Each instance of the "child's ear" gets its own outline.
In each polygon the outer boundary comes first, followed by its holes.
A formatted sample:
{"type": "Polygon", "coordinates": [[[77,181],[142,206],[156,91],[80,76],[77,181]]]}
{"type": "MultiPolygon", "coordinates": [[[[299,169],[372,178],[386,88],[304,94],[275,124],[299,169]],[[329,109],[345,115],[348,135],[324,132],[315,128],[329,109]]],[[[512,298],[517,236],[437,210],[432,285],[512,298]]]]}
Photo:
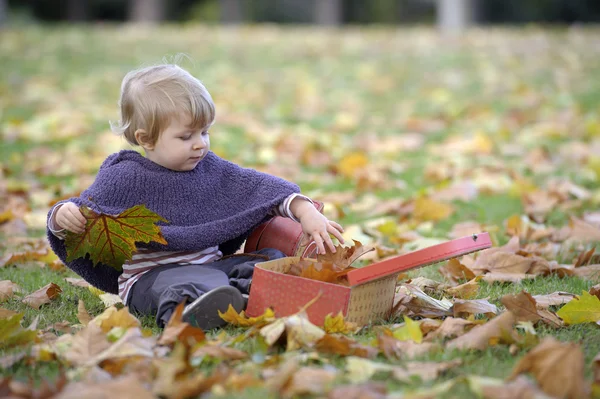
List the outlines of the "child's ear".
{"type": "Polygon", "coordinates": [[[147,150],[151,150],[155,147],[154,146],[151,142],[147,133],[144,129],[137,129],[134,134],[136,140],[140,146],[147,150]]]}

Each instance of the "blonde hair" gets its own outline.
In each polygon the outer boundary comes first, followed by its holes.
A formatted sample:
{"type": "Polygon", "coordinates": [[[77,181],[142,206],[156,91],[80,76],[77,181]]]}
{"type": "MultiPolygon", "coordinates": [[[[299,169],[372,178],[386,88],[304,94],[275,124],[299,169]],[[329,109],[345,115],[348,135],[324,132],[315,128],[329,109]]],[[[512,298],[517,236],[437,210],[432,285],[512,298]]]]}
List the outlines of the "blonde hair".
{"type": "Polygon", "coordinates": [[[215,116],[215,107],[211,96],[202,83],[187,71],[175,64],[160,64],[131,71],[123,78],[119,103],[121,114],[119,124],[111,124],[112,130],[117,133],[123,134],[127,141],[134,145],[139,145],[135,137],[135,132],[139,129],[145,129],[149,144],[155,144],[161,132],[167,128],[173,118],[177,118],[183,113],[187,112],[191,119],[191,128],[198,129],[204,128],[213,123],[215,116]]]}

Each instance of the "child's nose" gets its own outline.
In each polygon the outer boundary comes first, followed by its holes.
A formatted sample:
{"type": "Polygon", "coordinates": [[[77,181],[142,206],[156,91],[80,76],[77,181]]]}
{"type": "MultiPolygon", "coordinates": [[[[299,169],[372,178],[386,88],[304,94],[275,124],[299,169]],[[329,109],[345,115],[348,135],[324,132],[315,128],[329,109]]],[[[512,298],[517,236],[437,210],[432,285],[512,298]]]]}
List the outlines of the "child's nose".
{"type": "Polygon", "coordinates": [[[202,149],[206,147],[206,142],[205,144],[204,140],[199,140],[199,141],[194,142],[193,149],[199,150],[197,149],[202,149]]]}

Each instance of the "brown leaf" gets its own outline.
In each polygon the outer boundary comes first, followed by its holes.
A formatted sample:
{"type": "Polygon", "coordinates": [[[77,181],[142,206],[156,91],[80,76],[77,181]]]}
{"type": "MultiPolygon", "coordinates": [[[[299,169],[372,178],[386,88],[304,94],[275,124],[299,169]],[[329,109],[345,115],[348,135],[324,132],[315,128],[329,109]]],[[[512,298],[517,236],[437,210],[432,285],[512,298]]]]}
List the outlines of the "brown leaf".
{"type": "Polygon", "coordinates": [[[508,311],[501,314],[485,324],[475,327],[465,334],[449,342],[446,347],[449,349],[469,349],[484,350],[491,344],[495,344],[500,341],[510,341],[514,340],[514,332],[513,328],[516,322],[516,317],[508,311]]]}
{"type": "Polygon", "coordinates": [[[24,303],[28,305],[37,310],[44,304],[50,303],[54,299],[58,297],[62,291],[60,287],[54,283],[50,283],[45,286],[41,288],[33,293],[26,296],[22,301],[24,303]]]}
{"type": "Polygon", "coordinates": [[[557,291],[550,294],[542,295],[536,295],[532,298],[536,301],[537,308],[547,308],[553,306],[565,304],[571,301],[576,295],[567,292],[557,291]]]}
{"type": "Polygon", "coordinates": [[[468,299],[476,296],[479,290],[479,282],[483,277],[479,276],[467,282],[458,286],[449,288],[444,291],[449,294],[455,297],[464,299],[468,299]]]}
{"type": "Polygon", "coordinates": [[[369,346],[361,345],[361,344],[347,337],[340,335],[336,335],[326,334],[315,343],[315,349],[320,353],[329,353],[344,356],[356,356],[366,358],[374,358],[379,353],[379,349],[369,346]]]}
{"type": "Polygon", "coordinates": [[[378,342],[379,348],[386,358],[392,360],[412,358],[429,352],[438,348],[438,345],[431,343],[424,343],[418,344],[413,341],[401,341],[393,337],[390,332],[382,332],[378,337],[378,342]]]}
{"type": "Polygon", "coordinates": [[[65,281],[74,286],[85,288],[91,287],[91,285],[83,279],[79,278],[65,278],[65,281]]]}
{"type": "Polygon", "coordinates": [[[483,258],[477,258],[476,263],[470,268],[477,274],[481,274],[489,272],[498,273],[513,273],[520,274],[527,273],[536,262],[536,258],[522,256],[514,253],[502,252],[497,252],[483,258]]]}
{"type": "Polygon", "coordinates": [[[585,389],[586,383],[584,377],[584,356],[580,346],[575,343],[562,343],[551,337],[546,337],[542,342],[523,357],[514,368],[509,380],[513,379],[520,374],[529,373],[534,376],[542,390],[553,397],[575,399],[588,397],[585,389]]]}
{"type": "Polygon", "coordinates": [[[118,392],[118,397],[141,399],[151,399],[156,398],[142,384],[135,375],[126,375],[115,379],[96,383],[84,382],[76,382],[67,385],[57,398],[60,399],[79,399],[83,398],[90,399],[105,399],[111,391],[113,396],[118,392]]]}
{"type": "Polygon", "coordinates": [[[364,247],[360,241],[354,240],[353,239],[354,245],[350,247],[345,247],[340,245],[335,247],[337,252],[331,253],[329,249],[326,247],[327,251],[326,253],[317,255],[317,262],[322,263],[331,263],[338,269],[345,269],[351,266],[354,261],[366,253],[374,250],[374,247],[364,247]]]}
{"type": "Polygon", "coordinates": [[[443,372],[451,368],[457,367],[462,364],[462,359],[455,359],[447,362],[409,362],[404,365],[404,367],[397,367],[393,369],[393,374],[396,379],[409,383],[414,376],[419,377],[423,383],[435,379],[443,372]]]}
{"type": "Polygon", "coordinates": [[[327,399],[385,399],[387,396],[387,388],[385,383],[381,382],[369,382],[364,384],[337,386],[328,393],[327,399]]]}
{"type": "Polygon", "coordinates": [[[594,247],[590,249],[590,250],[582,252],[575,261],[574,265],[575,267],[579,267],[585,265],[590,262],[591,259],[594,254],[596,248],[594,247]]]}
{"type": "Polygon", "coordinates": [[[447,317],[443,322],[439,327],[439,328],[430,333],[425,336],[424,341],[432,341],[436,339],[440,339],[456,337],[460,336],[466,333],[467,329],[471,328],[476,325],[480,323],[459,318],[447,317]]]}
{"type": "Polygon", "coordinates": [[[68,361],[76,366],[84,365],[93,358],[111,346],[102,330],[95,323],[91,323],[75,335],[73,339],[71,348],[69,350],[65,355],[65,357],[68,361]]]}
{"type": "Polygon", "coordinates": [[[600,241],[600,229],[597,227],[582,220],[575,217],[571,217],[569,222],[569,226],[570,230],[568,237],[568,241],[582,242],[586,243],[589,242],[591,243],[600,241]]]}
{"type": "Polygon", "coordinates": [[[81,324],[85,326],[90,322],[92,318],[86,310],[84,302],[80,299],[78,304],[78,308],[77,317],[81,324]]]}
{"type": "Polygon", "coordinates": [[[490,272],[492,273],[487,273],[482,276],[482,280],[488,283],[501,282],[519,283],[523,280],[528,279],[534,279],[536,276],[532,274],[518,273],[508,273],[490,272]]]}
{"type": "Polygon", "coordinates": [[[301,367],[292,375],[290,380],[281,393],[283,397],[288,398],[295,397],[298,395],[322,395],[331,386],[337,375],[336,371],[332,370],[315,367],[301,367]]]}
{"type": "Polygon", "coordinates": [[[186,303],[182,302],[176,308],[158,341],[158,345],[170,345],[176,342],[181,341],[186,343],[201,342],[205,340],[205,335],[202,329],[192,326],[188,323],[182,321],[182,313],[186,303]]]}
{"type": "Polygon", "coordinates": [[[496,306],[492,304],[486,299],[479,299],[477,300],[456,300],[452,308],[454,317],[460,317],[464,314],[483,314],[490,317],[497,314],[498,310],[496,306]]]}
{"type": "Polygon", "coordinates": [[[548,310],[538,309],[537,308],[535,299],[528,293],[523,290],[521,293],[514,295],[509,294],[502,297],[501,300],[502,304],[511,312],[515,315],[517,321],[530,321],[534,323],[541,319],[546,323],[554,327],[558,327],[562,326],[561,320],[554,314],[548,310]]]}
{"type": "Polygon", "coordinates": [[[590,288],[589,292],[590,294],[595,296],[599,298],[600,298],[600,284],[598,284],[590,288]]]}
{"type": "Polygon", "coordinates": [[[315,262],[302,259],[290,267],[290,274],[310,279],[320,281],[331,283],[338,283],[342,277],[343,277],[351,270],[350,268],[340,269],[330,262],[322,263],[315,262]]]}
{"type": "Polygon", "coordinates": [[[594,265],[590,265],[586,266],[578,267],[573,270],[573,275],[580,277],[584,279],[595,281],[600,281],[600,264],[596,264],[594,265]]]}
{"type": "Polygon", "coordinates": [[[465,265],[461,264],[459,260],[455,258],[448,261],[445,265],[439,268],[439,272],[445,277],[449,280],[455,283],[462,279],[471,280],[475,278],[475,274],[468,268],[465,265]]]}
{"type": "Polygon", "coordinates": [[[214,358],[224,360],[242,360],[248,357],[247,353],[237,349],[225,347],[220,345],[211,344],[207,344],[203,345],[194,351],[192,355],[193,358],[198,357],[204,356],[208,356],[214,358]]]}
{"type": "Polygon", "coordinates": [[[600,351],[595,357],[592,362],[593,374],[593,382],[600,385],[600,351]]]}
{"type": "Polygon", "coordinates": [[[510,382],[499,385],[485,385],[481,386],[481,392],[484,399],[551,399],[550,397],[546,396],[534,382],[524,376],[518,376],[517,378],[510,382]]]}
{"type": "Polygon", "coordinates": [[[20,292],[22,291],[21,287],[15,283],[9,280],[3,280],[1,281],[0,282],[0,302],[3,302],[13,297],[15,293],[20,292]]]}

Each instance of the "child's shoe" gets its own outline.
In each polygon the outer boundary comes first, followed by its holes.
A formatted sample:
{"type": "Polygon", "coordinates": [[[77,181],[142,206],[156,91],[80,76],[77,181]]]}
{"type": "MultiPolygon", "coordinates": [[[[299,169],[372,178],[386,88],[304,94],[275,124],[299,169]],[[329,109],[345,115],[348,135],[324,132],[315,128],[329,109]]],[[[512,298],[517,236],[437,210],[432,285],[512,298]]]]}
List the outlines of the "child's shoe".
{"type": "Polygon", "coordinates": [[[182,316],[183,321],[187,322],[206,331],[223,326],[227,323],[219,316],[218,311],[225,314],[230,304],[238,313],[245,308],[245,301],[239,290],[231,286],[220,286],[204,294],[185,307],[182,316]]]}

